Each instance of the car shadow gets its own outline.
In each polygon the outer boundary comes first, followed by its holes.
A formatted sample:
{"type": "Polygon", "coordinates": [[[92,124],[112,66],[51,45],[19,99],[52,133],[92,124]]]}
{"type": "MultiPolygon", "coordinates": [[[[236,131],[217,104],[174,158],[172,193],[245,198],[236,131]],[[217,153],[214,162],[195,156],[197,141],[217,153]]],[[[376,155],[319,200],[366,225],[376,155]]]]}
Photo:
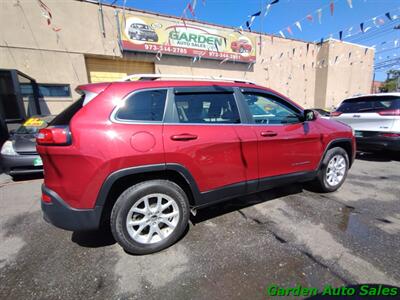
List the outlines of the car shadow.
{"type": "MultiPolygon", "coordinates": [[[[196,216],[190,215],[190,220],[193,225],[209,220],[228,213],[261,203],[287,196],[300,193],[303,191],[303,184],[293,184],[284,187],[276,188],[270,190],[257,193],[250,195],[227,200],[219,203],[214,204],[202,209],[198,210],[196,216]]],[[[72,233],[71,241],[83,247],[94,248],[109,246],[115,244],[116,242],[109,228],[104,228],[94,231],[76,231],[72,233]]],[[[189,231],[189,226],[187,226],[184,232],[175,244],[186,237],[189,231]]]]}
{"type": "Polygon", "coordinates": [[[34,174],[16,175],[13,176],[12,179],[14,182],[18,182],[31,180],[42,179],[44,178],[43,173],[34,173],[34,174]]]}
{"type": "Polygon", "coordinates": [[[400,161],[400,153],[386,151],[374,152],[363,152],[359,151],[361,152],[357,152],[356,159],[365,161],[380,162],[400,161]]]}
{"type": "Polygon", "coordinates": [[[302,193],[304,186],[300,183],[296,183],[282,187],[280,187],[257,193],[220,202],[198,210],[196,216],[191,215],[190,219],[193,225],[209,220],[222,215],[261,203],[267,202],[273,200],[283,197],[295,194],[302,193]]]}
{"type": "Polygon", "coordinates": [[[116,242],[109,228],[102,228],[102,229],[91,231],[76,231],[72,233],[71,241],[83,247],[92,248],[96,248],[108,246],[115,244],[116,242]]]}

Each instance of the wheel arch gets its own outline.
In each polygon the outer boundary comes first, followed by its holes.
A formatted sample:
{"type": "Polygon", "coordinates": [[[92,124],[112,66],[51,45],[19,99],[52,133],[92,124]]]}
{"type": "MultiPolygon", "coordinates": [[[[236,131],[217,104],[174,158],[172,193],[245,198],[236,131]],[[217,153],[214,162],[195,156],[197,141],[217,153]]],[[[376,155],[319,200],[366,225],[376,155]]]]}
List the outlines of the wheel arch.
{"type": "Polygon", "coordinates": [[[329,142],[325,149],[318,166],[318,169],[320,169],[323,161],[328,150],[337,147],[343,148],[346,152],[348,156],[349,160],[349,169],[352,165],[354,160],[354,151],[352,144],[352,139],[348,138],[341,138],[339,139],[335,139],[329,142]]]}
{"type": "Polygon", "coordinates": [[[129,187],[137,183],[149,180],[158,179],[162,179],[172,181],[181,187],[188,196],[189,204],[191,206],[196,206],[201,196],[196,183],[189,171],[184,166],[177,164],[158,164],[156,165],[151,165],[121,169],[114,172],[107,177],[100,190],[96,202],[96,206],[102,206],[103,208],[101,220],[103,222],[108,220],[113,206],[120,194],[129,187]]]}

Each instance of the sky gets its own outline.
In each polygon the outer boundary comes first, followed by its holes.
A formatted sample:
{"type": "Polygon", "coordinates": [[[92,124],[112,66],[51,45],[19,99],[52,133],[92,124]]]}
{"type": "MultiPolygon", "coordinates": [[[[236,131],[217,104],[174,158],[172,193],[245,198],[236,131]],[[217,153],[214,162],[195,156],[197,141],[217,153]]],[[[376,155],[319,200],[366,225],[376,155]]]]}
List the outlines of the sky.
{"type": "MultiPolygon", "coordinates": [[[[332,17],[330,13],[330,0],[279,0],[277,4],[272,5],[267,15],[255,19],[251,30],[279,35],[279,31],[283,31],[284,36],[303,40],[320,42],[321,38],[327,39],[331,36],[339,40],[339,32],[343,30],[343,40],[369,46],[376,45],[375,65],[379,64],[392,59],[400,59],[400,29],[396,30],[392,28],[400,23],[400,0],[351,0],[352,8],[348,5],[348,0],[334,0],[334,12],[332,17]],[[380,16],[376,20],[381,19],[385,22],[378,27],[374,25],[371,19],[376,16],[380,16]],[[391,21],[384,15],[388,12],[399,17],[395,20],[391,21]],[[322,7],[321,25],[319,24],[316,11],[322,7]],[[364,23],[365,33],[354,34],[360,30],[360,23],[364,23]],[[300,31],[294,23],[299,20],[303,31],[300,31]],[[313,17],[313,23],[305,18],[310,13],[313,17]],[[293,35],[286,30],[289,25],[293,35]],[[352,31],[348,31],[349,27],[353,27],[352,31]],[[353,36],[346,37],[349,32],[353,36]],[[394,43],[397,38],[397,45],[394,43]]],[[[265,12],[266,5],[273,0],[197,0],[194,18],[188,10],[187,18],[228,26],[237,27],[244,25],[249,16],[261,10],[265,12]]],[[[127,7],[153,12],[166,14],[181,17],[189,1],[193,4],[193,0],[125,0],[127,7]]],[[[386,78],[386,68],[375,71],[375,78],[382,81],[386,78]]],[[[103,0],[104,3],[113,3],[123,6],[124,0],[103,0]]],[[[398,69],[399,65],[393,67],[398,69]]]]}

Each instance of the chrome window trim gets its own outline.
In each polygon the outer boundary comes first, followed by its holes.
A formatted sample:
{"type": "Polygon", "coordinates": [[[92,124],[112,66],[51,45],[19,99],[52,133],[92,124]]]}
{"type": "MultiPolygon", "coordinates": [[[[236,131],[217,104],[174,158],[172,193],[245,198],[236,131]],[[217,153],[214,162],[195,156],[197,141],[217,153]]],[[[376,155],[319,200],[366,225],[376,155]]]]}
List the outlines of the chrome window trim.
{"type": "Polygon", "coordinates": [[[129,93],[121,99],[119,103],[113,109],[109,118],[111,122],[121,124],[133,124],[140,125],[138,124],[148,125],[152,124],[159,125],[164,124],[165,114],[167,107],[167,102],[169,97],[171,97],[172,93],[172,89],[170,88],[162,87],[160,88],[146,88],[135,90],[129,93]],[[161,121],[154,121],[136,120],[132,120],[120,119],[116,118],[116,115],[118,111],[121,107],[126,101],[129,97],[141,92],[152,91],[156,91],[158,90],[163,90],[167,91],[165,99],[164,107],[163,116],[161,121]]]}
{"type": "MultiPolygon", "coordinates": [[[[189,123],[169,122],[165,122],[166,116],[166,112],[169,104],[175,104],[174,93],[174,87],[156,87],[154,88],[150,87],[148,88],[143,88],[135,90],[129,93],[121,99],[120,103],[115,106],[112,111],[110,115],[109,120],[114,123],[120,124],[141,125],[166,125],[201,126],[284,126],[307,123],[307,121],[297,123],[281,124],[275,124],[253,123],[247,123],[243,122],[242,118],[241,109],[239,106],[238,101],[245,101],[239,98],[237,92],[242,92],[238,90],[233,93],[235,101],[239,114],[242,123],[189,123]],[[164,108],[163,117],[161,121],[154,121],[132,120],[127,120],[119,119],[115,118],[116,113],[120,107],[126,100],[128,98],[136,93],[147,91],[155,91],[157,90],[165,90],[167,91],[164,108]]],[[[260,90],[261,91],[265,92],[266,91],[260,90]]]]}

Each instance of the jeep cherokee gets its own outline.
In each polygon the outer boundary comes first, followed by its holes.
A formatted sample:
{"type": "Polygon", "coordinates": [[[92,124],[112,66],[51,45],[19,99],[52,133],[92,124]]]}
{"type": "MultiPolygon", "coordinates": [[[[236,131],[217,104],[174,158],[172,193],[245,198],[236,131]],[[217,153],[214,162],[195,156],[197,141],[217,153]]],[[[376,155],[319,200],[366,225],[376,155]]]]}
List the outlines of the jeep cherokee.
{"type": "Polygon", "coordinates": [[[166,75],[135,75],[138,80],[81,85],[77,89],[83,96],[62,112],[45,128],[40,130],[37,139],[37,149],[42,159],[45,173],[41,202],[45,220],[60,228],[73,231],[94,230],[104,225],[110,228],[117,242],[128,252],[138,254],[152,253],[168,247],[179,239],[188,225],[190,212],[217,202],[295,182],[313,181],[322,192],[333,192],[342,185],[355,156],[355,140],[350,126],[322,118],[313,110],[306,110],[277,92],[245,81],[222,79],[160,80],[166,75]]]}

